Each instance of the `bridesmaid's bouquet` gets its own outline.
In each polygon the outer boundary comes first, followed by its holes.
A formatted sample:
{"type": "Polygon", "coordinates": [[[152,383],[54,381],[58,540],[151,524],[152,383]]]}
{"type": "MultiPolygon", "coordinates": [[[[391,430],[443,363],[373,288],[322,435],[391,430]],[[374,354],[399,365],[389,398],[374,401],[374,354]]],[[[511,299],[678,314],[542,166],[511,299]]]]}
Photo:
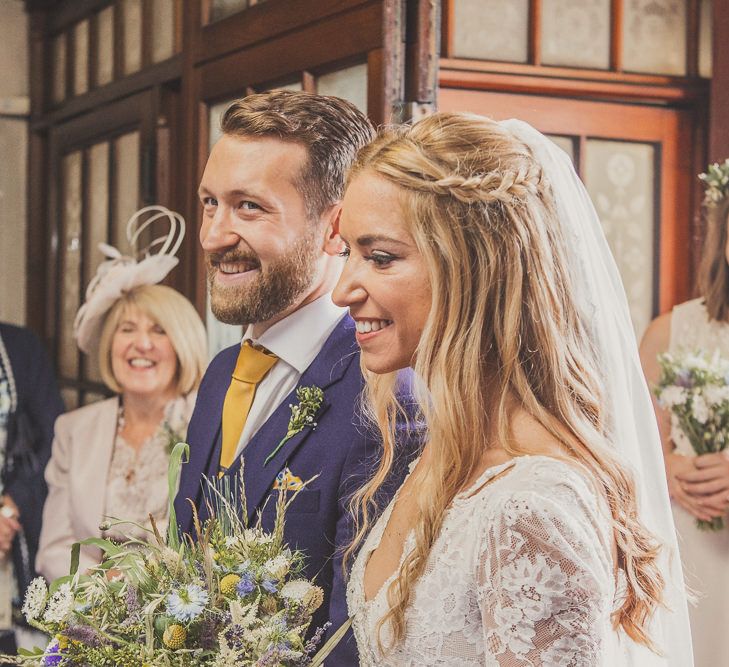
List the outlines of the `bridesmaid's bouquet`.
{"type": "MultiPolygon", "coordinates": [[[[71,573],[47,586],[42,577],[33,581],[27,590],[23,611],[29,624],[52,637],[46,648],[21,652],[9,660],[16,664],[65,667],[80,666],[154,667],[191,666],[230,667],[317,667],[347,628],[343,628],[314,656],[325,628],[319,628],[310,640],[305,639],[313,614],[323,601],[323,590],[301,576],[304,554],[289,550],[282,540],[285,512],[294,495],[279,494],[274,532],[267,535],[258,525],[249,528],[239,516],[240,501],[244,499],[240,475],[232,486],[227,479],[208,482],[208,502],[213,517],[201,524],[195,514],[196,540],[178,534],[172,502],[167,539],[163,539],[152,521],[149,544],[132,540],[121,545],[95,537],[73,545],[71,573]],[[84,544],[100,547],[105,555],[101,564],[88,573],[78,572],[79,548],[84,544]]],[[[177,444],[172,453],[169,481],[172,499],[187,445],[177,444]]]]}
{"type": "MultiPolygon", "coordinates": [[[[717,353],[710,357],[704,354],[696,353],[673,354],[667,353],[658,356],[661,373],[655,392],[659,405],[671,413],[674,423],[680,427],[697,455],[722,451],[729,445],[729,362],[717,353]]],[[[719,530],[725,526],[722,516],[709,521],[697,520],[697,525],[700,529],[719,530]]]]}

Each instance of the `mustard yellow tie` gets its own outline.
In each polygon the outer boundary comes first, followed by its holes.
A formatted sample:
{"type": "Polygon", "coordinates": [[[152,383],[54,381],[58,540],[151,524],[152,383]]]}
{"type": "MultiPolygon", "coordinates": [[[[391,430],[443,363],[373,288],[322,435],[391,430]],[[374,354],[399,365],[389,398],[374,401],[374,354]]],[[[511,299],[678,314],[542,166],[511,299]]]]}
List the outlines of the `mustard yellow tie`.
{"type": "Polygon", "coordinates": [[[275,364],[279,358],[269,352],[253,346],[247,339],[241,347],[234,372],[224,402],[222,420],[222,445],[220,459],[220,475],[230,467],[234,460],[239,440],[253,402],[257,386],[275,364]]]}

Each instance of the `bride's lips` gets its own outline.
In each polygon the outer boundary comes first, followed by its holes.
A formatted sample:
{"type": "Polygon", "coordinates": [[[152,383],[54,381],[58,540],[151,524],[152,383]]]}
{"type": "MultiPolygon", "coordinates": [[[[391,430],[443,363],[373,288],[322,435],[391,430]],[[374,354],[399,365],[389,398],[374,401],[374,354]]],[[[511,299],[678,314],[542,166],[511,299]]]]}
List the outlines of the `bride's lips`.
{"type": "Polygon", "coordinates": [[[377,318],[359,318],[354,318],[356,326],[356,339],[358,343],[365,343],[381,336],[386,333],[393,324],[392,320],[377,318]]]}

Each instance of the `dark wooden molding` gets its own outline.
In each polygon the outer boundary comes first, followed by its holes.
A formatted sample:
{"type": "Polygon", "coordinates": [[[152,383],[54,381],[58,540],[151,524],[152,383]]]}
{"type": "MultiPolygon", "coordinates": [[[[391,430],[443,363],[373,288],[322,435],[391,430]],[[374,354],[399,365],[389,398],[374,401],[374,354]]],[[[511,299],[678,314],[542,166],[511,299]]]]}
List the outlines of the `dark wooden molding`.
{"type": "Polygon", "coordinates": [[[470,88],[484,90],[497,90],[505,92],[537,92],[547,95],[584,99],[597,99],[640,102],[652,104],[684,105],[707,101],[708,83],[705,79],[698,79],[619,73],[595,70],[578,70],[565,68],[539,67],[518,64],[485,62],[451,59],[441,59],[439,79],[441,87],[470,88]]]}
{"type": "Polygon", "coordinates": [[[727,109],[729,109],[729,0],[713,0],[713,73],[710,86],[711,90],[709,116],[709,137],[708,156],[709,162],[722,161],[729,157],[729,122],[727,122],[727,109]]]}
{"type": "Polygon", "coordinates": [[[45,114],[36,115],[32,113],[31,122],[31,129],[36,130],[51,126],[83,114],[92,112],[100,107],[117,101],[159,85],[178,80],[182,74],[182,57],[178,55],[125,78],[75,97],[69,100],[55,110],[45,114]]]}
{"type": "MultiPolygon", "coordinates": [[[[242,49],[246,49],[276,37],[292,32],[298,32],[307,27],[367,5],[375,6],[380,4],[383,0],[318,0],[306,3],[306,9],[302,11],[301,0],[278,0],[252,6],[248,9],[216,22],[205,26],[200,30],[201,36],[195,47],[194,60],[198,65],[242,49]]],[[[319,45],[324,48],[336,46],[332,43],[319,45]]],[[[343,32],[337,38],[341,40],[343,32]]]]}
{"type": "Polygon", "coordinates": [[[383,41],[383,10],[381,4],[367,3],[350,12],[306,26],[298,31],[277,37],[253,47],[243,49],[197,68],[201,73],[201,98],[206,101],[213,101],[242,92],[246,86],[281,80],[292,73],[304,70],[318,73],[324,68],[329,68],[333,63],[350,61],[359,57],[363,62],[370,51],[380,47],[383,41]],[[346,33],[352,37],[345,40],[340,37],[346,33]]]}

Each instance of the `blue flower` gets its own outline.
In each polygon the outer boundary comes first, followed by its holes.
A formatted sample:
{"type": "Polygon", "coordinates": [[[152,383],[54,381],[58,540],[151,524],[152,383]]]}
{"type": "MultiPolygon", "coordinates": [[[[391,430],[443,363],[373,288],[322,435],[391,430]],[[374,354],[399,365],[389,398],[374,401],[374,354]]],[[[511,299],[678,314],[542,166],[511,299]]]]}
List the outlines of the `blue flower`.
{"type": "Polygon", "coordinates": [[[270,594],[274,594],[278,591],[277,581],[269,578],[265,578],[262,583],[262,587],[270,594]]]}
{"type": "Polygon", "coordinates": [[[41,663],[42,667],[54,667],[61,664],[64,660],[64,656],[60,655],[61,651],[58,639],[55,639],[49,643],[45,650],[41,663]]]}
{"type": "Polygon", "coordinates": [[[172,592],[168,595],[167,602],[167,610],[170,615],[180,622],[185,622],[195,619],[203,610],[209,599],[208,593],[198,585],[194,584],[188,584],[182,588],[172,592]]]}
{"type": "Polygon", "coordinates": [[[255,581],[253,575],[247,571],[242,573],[241,578],[237,585],[236,589],[239,596],[244,597],[254,591],[255,587],[255,581]]]}
{"type": "Polygon", "coordinates": [[[685,388],[692,388],[694,384],[690,371],[686,369],[680,369],[676,375],[675,382],[676,385],[685,388]]]}

